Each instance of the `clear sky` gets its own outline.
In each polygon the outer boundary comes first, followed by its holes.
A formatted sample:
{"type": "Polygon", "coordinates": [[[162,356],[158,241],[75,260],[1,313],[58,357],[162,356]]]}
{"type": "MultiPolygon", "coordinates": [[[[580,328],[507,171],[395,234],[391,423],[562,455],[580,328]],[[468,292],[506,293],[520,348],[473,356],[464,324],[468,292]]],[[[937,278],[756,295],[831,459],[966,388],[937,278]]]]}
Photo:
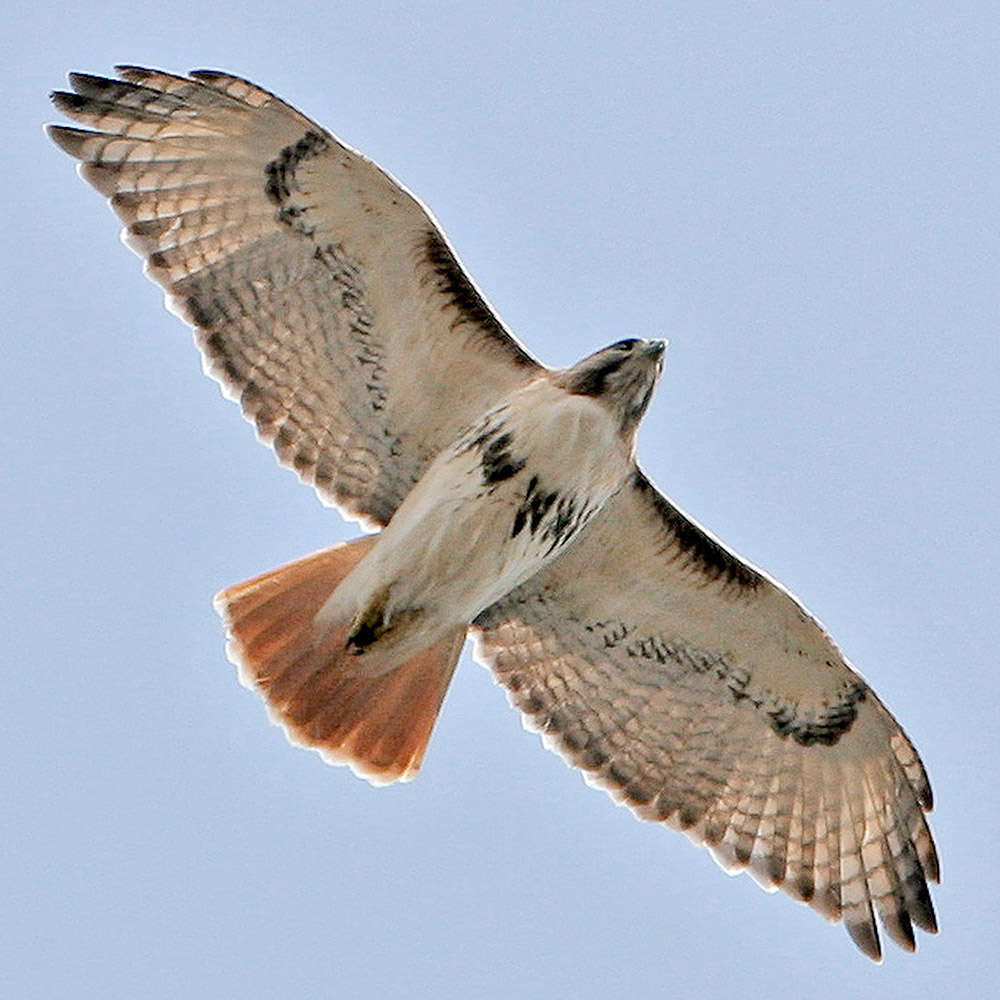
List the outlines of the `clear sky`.
{"type": "Polygon", "coordinates": [[[0,995],[14,999],[553,998],[833,995],[923,998],[997,996],[999,951],[995,940],[1000,698],[998,626],[998,112],[1000,20],[996,3],[282,3],[105,2],[11,6],[0,43],[4,104],[0,289],[5,317],[0,365],[0,525],[4,706],[0,738],[0,995]],[[276,463],[201,370],[190,338],[117,238],[117,221],[40,131],[67,69],[106,73],[117,62],[230,69],[276,91],[385,166],[426,200],[499,313],[542,360],[564,365],[622,336],[668,336],[668,367],[639,438],[643,465],[679,505],[802,597],[901,720],[926,760],[938,799],[933,818],[945,879],[935,897],[943,933],[875,968],[811,911],[724,873],[680,835],[636,821],[540,747],[483,669],[464,656],[418,781],[378,790],[288,744],[228,664],[210,599],[215,590],[355,532],[276,463]]]}

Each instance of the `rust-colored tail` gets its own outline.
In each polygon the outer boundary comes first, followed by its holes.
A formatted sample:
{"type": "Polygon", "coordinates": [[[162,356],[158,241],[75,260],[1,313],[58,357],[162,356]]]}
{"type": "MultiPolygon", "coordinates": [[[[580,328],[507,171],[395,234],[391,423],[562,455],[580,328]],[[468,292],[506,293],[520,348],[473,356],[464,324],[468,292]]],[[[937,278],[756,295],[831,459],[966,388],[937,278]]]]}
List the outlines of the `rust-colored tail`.
{"type": "Polygon", "coordinates": [[[381,672],[365,671],[360,659],[345,649],[348,625],[344,623],[318,628],[314,618],[340,582],[370,550],[377,536],[367,536],[311,555],[217,594],[214,603],[227,628],[229,656],[239,668],[242,682],[264,696],[273,719],[282,725],[293,742],[318,750],[330,763],[347,764],[358,774],[377,784],[413,779],[419,769],[435,721],[464,642],[465,628],[458,629],[434,646],[391,670],[381,672]]]}

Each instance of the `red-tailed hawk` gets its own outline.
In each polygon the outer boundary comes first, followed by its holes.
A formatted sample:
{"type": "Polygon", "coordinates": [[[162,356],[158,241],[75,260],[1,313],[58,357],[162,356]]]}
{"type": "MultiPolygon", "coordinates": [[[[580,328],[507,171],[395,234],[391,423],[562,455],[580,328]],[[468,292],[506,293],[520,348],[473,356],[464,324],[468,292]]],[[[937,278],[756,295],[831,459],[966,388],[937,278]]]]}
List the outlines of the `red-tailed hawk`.
{"type": "Polygon", "coordinates": [[[562,371],[541,366],[511,335],[470,280],[426,208],[382,170],[271,93],[224,72],[198,71],[186,77],[122,66],[119,80],[72,74],[73,93],[54,93],[55,106],[87,129],[51,125],[50,134],[125,222],[125,237],[177,313],[193,327],[207,369],[287,465],[346,515],[381,531],[299,560],[217,596],[234,660],[290,738],[378,783],[415,775],[466,635],[546,744],[645,820],[664,821],[710,849],[725,868],[747,868],[764,886],[778,886],[845,926],[866,955],[881,957],[875,913],[893,940],[913,950],[914,928],[937,929],[927,884],[938,880],[938,861],[925,818],[932,797],[924,769],[907,736],[815,619],[780,585],[739,558],[671,504],[634,463],[634,435],[662,366],[663,342],[625,339],[562,371]]]}

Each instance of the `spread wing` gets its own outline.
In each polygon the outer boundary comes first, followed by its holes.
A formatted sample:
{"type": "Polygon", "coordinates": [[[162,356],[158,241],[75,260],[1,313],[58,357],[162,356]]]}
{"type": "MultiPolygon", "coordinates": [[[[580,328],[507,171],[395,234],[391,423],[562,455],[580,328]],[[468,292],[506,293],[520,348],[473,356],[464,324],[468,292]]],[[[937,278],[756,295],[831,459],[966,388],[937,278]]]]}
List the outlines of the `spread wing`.
{"type": "Polygon", "coordinates": [[[120,81],[73,73],[74,93],[54,93],[55,106],[88,129],[49,126],[50,137],[81,162],[81,175],[108,198],[125,225],[124,238],[145,260],[146,271],[165,291],[168,305],[193,327],[207,370],[239,404],[264,441],[327,501],[368,524],[384,525],[434,454],[495,401],[543,370],[509,333],[471,282],[426,208],[378,167],[272,94],[236,77],[205,70],[181,77],[134,67],[119,67],[120,81]]]}
{"type": "Polygon", "coordinates": [[[821,626],[781,587],[744,563],[676,510],[639,472],[595,519],[584,534],[559,560],[477,618],[478,652],[508,689],[512,700],[552,749],[644,819],[667,822],[710,848],[726,869],[747,867],[765,887],[778,886],[834,920],[843,919],[855,943],[873,959],[881,957],[874,912],[894,940],[911,951],[915,946],[912,925],[937,930],[927,884],[938,879],[937,859],[924,814],[931,806],[931,791],[919,757],[893,717],[849,665],[821,626]]]}

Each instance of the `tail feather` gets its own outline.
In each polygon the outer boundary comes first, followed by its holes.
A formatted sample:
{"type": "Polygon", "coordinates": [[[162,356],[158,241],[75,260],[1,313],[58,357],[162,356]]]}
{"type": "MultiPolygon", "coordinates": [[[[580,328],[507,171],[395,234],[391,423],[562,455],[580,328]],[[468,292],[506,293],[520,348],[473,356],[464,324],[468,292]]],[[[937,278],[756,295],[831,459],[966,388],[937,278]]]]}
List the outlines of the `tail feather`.
{"type": "Polygon", "coordinates": [[[465,628],[456,629],[437,644],[389,670],[373,671],[347,648],[349,622],[317,623],[317,615],[340,582],[370,550],[376,537],[368,536],[314,554],[220,593],[215,602],[228,632],[230,658],[238,665],[242,682],[262,695],[272,715],[293,742],[318,750],[331,763],[344,763],[375,784],[410,779],[418,772],[438,713],[464,642],[465,628]]]}
{"type": "Polygon", "coordinates": [[[224,590],[215,599],[216,608],[226,621],[239,623],[239,642],[244,645],[257,644],[263,649],[269,641],[286,642],[293,633],[283,626],[289,620],[311,620],[339,583],[370,550],[377,539],[377,535],[368,535],[347,543],[336,545],[224,590]]]}
{"type": "Polygon", "coordinates": [[[349,763],[371,780],[380,782],[412,778],[419,770],[439,709],[462,647],[465,633],[463,628],[392,671],[374,676],[347,673],[325,698],[308,695],[293,701],[290,707],[308,738],[323,747],[327,755],[349,763]]]}

